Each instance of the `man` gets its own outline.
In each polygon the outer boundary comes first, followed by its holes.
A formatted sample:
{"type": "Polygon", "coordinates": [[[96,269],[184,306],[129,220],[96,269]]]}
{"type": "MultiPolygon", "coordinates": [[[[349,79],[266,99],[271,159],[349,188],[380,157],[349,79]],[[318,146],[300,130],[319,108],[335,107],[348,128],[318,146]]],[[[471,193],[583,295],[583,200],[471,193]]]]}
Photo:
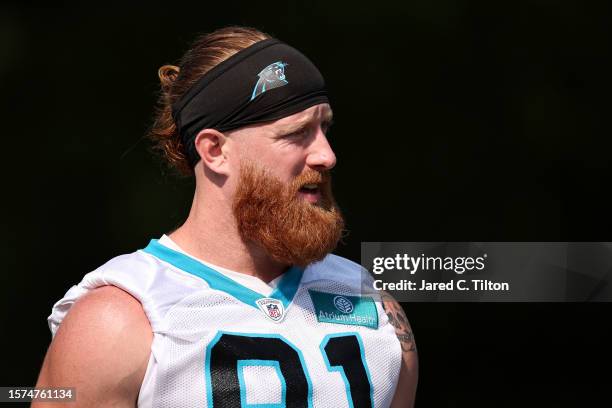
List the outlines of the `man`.
{"type": "Polygon", "coordinates": [[[375,296],[361,292],[366,277],[358,264],[330,254],[341,237],[344,222],[331,194],[329,171],[337,161],[325,135],[333,117],[322,76],[315,66],[298,51],[252,28],[228,27],[199,38],[181,60],[180,67],[166,66],[160,69],[162,93],[158,115],[150,134],[167,160],[177,170],[195,176],[196,186],[192,207],[186,222],[178,229],[134,253],[117,257],[88,275],[55,304],[48,322],[54,335],[36,386],[76,387],[76,406],[235,407],[405,407],[413,405],[417,373],[417,360],[411,329],[399,305],[390,298],[375,303],[375,296]]]}

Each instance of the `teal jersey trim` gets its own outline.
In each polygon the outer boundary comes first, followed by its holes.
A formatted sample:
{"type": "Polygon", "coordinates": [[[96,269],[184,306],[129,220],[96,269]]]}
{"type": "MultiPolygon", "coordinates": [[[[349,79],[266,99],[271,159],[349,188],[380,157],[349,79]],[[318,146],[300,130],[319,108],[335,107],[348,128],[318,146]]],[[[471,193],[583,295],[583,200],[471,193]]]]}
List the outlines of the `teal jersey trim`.
{"type": "Polygon", "coordinates": [[[281,278],[276,288],[270,296],[265,296],[246,287],[217,271],[194,259],[182,253],[169,248],[164,245],[159,243],[157,239],[153,239],[143,251],[182,270],[198,277],[206,281],[212,289],[223,291],[233,296],[237,299],[255,308],[259,309],[256,301],[263,298],[273,298],[281,301],[285,308],[287,308],[295,296],[303,275],[303,269],[295,266],[291,267],[281,278]]]}

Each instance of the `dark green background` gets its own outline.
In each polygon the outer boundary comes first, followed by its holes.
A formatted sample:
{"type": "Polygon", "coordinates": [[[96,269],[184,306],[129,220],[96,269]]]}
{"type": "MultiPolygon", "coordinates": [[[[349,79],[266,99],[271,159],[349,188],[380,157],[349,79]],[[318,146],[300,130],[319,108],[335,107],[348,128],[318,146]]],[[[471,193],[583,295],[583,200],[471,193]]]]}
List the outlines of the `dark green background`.
{"type": "MultiPolygon", "coordinates": [[[[180,57],[195,34],[231,24],[256,26],[299,48],[319,66],[329,84],[336,123],[329,137],[340,161],[334,171],[336,195],[346,215],[350,234],[336,252],[358,261],[360,241],[611,241],[611,237],[610,92],[611,5],[606,2],[558,1],[464,1],[419,0],[362,2],[200,2],[198,6],[170,2],[137,6],[68,4],[63,7],[0,5],[0,67],[3,237],[1,285],[2,363],[0,385],[33,385],[50,337],[45,320],[55,302],[86,273],[117,254],[130,252],[182,223],[191,200],[192,184],[169,176],[149,154],[141,138],[150,122],[157,91],[157,68],[180,57]]],[[[604,304],[404,304],[418,339],[421,368],[417,405],[434,407],[597,406],[609,401],[610,305],[604,304]]]]}

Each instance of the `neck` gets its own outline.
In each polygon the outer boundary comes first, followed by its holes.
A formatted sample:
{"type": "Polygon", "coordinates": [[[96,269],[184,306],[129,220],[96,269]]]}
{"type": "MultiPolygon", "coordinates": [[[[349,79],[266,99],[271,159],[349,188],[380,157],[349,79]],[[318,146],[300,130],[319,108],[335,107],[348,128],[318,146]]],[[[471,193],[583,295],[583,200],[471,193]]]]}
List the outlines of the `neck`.
{"type": "Polygon", "coordinates": [[[237,227],[230,203],[226,200],[210,191],[200,193],[196,186],[196,191],[190,213],[184,224],[169,235],[172,240],[184,250],[193,256],[224,268],[257,277],[265,282],[269,282],[286,271],[289,265],[284,265],[273,260],[258,246],[253,243],[247,243],[242,240],[237,227]],[[205,204],[202,197],[208,197],[205,204]]]}

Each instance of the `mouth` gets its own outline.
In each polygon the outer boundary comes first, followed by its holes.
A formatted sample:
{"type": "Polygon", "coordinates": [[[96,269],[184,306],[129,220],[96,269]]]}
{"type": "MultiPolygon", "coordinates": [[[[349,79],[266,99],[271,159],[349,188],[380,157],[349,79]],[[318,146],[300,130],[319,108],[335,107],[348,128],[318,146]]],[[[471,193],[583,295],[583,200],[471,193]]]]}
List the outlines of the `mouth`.
{"type": "Polygon", "coordinates": [[[306,184],[301,187],[298,191],[298,195],[303,199],[311,203],[316,203],[320,200],[321,194],[320,189],[318,184],[310,183],[312,184],[306,184]]]}

